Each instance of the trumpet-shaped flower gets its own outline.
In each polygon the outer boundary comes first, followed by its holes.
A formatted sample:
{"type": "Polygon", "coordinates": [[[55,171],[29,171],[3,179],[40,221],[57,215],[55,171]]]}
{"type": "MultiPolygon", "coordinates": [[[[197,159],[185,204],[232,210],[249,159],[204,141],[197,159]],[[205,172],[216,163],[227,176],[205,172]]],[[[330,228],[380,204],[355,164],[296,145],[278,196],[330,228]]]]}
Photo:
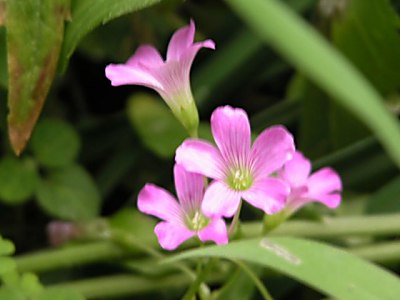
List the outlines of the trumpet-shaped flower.
{"type": "Polygon", "coordinates": [[[290,185],[291,189],[290,193],[287,199],[285,210],[286,214],[291,214],[304,205],[310,202],[320,202],[330,208],[335,208],[340,204],[341,200],[340,192],[342,189],[342,185],[340,177],[334,170],[328,167],[323,168],[316,172],[311,174],[311,162],[303,156],[301,152],[296,152],[291,160],[290,159],[278,173],[278,177],[285,181],[290,185]]]}
{"type": "Polygon", "coordinates": [[[215,45],[212,39],[194,43],[195,25],[192,20],[189,25],[176,31],[169,42],[166,61],[164,61],[160,54],[153,46],[147,45],[140,46],[134,54],[125,64],[111,64],[106,67],[106,77],[111,80],[112,86],[127,85],[139,85],[151,88],[157,91],[171,109],[174,114],[180,121],[188,131],[192,133],[197,130],[199,120],[196,106],[192,94],[189,81],[191,65],[197,53],[202,47],[214,49],[215,45]]]}
{"type": "Polygon", "coordinates": [[[289,186],[282,180],[270,177],[272,173],[280,169],[288,159],[290,159],[295,151],[293,137],[283,126],[273,126],[263,131],[251,147],[251,132],[248,117],[244,110],[227,106],[216,108],[211,117],[211,129],[217,147],[205,141],[194,139],[189,139],[183,142],[176,152],[176,162],[182,165],[189,171],[202,174],[215,180],[207,188],[202,206],[203,211],[207,216],[220,215],[227,217],[233,216],[238,209],[241,199],[262,210],[269,215],[281,210],[284,206],[286,197],[289,192],[289,186]]]}
{"type": "Polygon", "coordinates": [[[181,166],[175,165],[174,170],[175,186],[179,203],[175,199],[169,192],[152,184],[146,184],[140,192],[138,196],[138,207],[141,212],[155,216],[163,220],[155,226],[155,233],[157,236],[161,247],[167,250],[173,250],[186,240],[197,235],[201,241],[211,240],[218,244],[227,244],[228,238],[225,222],[221,217],[216,217],[208,218],[202,213],[201,206],[204,194],[204,185],[205,179],[201,175],[188,172],[181,166]]]}

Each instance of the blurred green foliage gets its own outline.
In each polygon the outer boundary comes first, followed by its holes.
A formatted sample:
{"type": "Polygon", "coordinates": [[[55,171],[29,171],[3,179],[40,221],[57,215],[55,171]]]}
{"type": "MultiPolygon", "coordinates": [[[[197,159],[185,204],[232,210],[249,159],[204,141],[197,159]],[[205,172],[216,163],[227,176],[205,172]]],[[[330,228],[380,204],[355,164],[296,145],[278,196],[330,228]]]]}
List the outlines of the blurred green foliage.
{"type": "MultiPolygon", "coordinates": [[[[152,44],[163,53],[173,31],[194,19],[196,23],[196,39],[212,38],[216,43],[216,51],[200,51],[194,62],[191,74],[192,88],[201,116],[200,137],[213,142],[208,118],[215,107],[227,104],[244,108],[249,114],[254,132],[259,133],[268,126],[279,123],[287,126],[294,136],[299,149],[312,159],[314,169],[330,165],[340,173],[344,186],[344,200],[339,210],[328,212],[316,203],[294,216],[296,222],[315,222],[313,228],[322,229],[331,219],[349,217],[361,218],[400,212],[398,165],[400,141],[397,137],[400,78],[397,73],[400,66],[399,1],[375,0],[273,0],[181,1],[129,0],[117,1],[71,0],[70,9],[58,11],[47,19],[35,14],[34,8],[40,1],[31,0],[17,4],[38,22],[34,28],[32,19],[12,15],[12,21],[2,20],[7,4],[17,5],[15,0],[0,2],[0,44],[0,118],[0,233],[14,241],[22,256],[12,257],[14,246],[8,239],[0,239],[0,299],[36,299],[75,300],[100,297],[103,288],[116,299],[144,298],[177,299],[191,283],[191,278],[175,266],[158,265],[161,258],[154,233],[155,220],[135,210],[137,194],[146,182],[152,182],[173,192],[172,171],[175,149],[186,137],[185,131],[158,96],[144,88],[134,86],[112,87],[104,74],[106,64],[125,62],[141,43],[152,44]],[[24,98],[23,102],[7,100],[11,90],[30,94],[34,82],[46,82],[51,89],[42,91],[46,104],[25,150],[18,158],[13,154],[7,136],[7,113],[17,107],[31,117],[32,99],[24,98]],[[10,51],[17,56],[16,49],[24,49],[20,60],[26,68],[13,73],[21,87],[10,83],[9,69],[10,51]],[[47,233],[65,238],[67,246],[48,250],[39,260],[32,251],[47,247],[47,233]],[[35,263],[45,265],[47,272],[21,273],[15,268],[23,260],[34,271],[35,263]],[[57,74],[44,70],[43,56],[49,51],[58,53],[50,65],[57,74]],[[261,8],[278,3],[284,9],[269,19],[261,8]],[[53,232],[48,233],[45,228],[54,220],[66,221],[53,232]],[[332,55],[322,64],[321,53],[324,49],[332,55]],[[348,67],[346,72],[338,72],[337,65],[348,67]],[[114,230],[121,234],[118,241],[112,234],[114,230]],[[352,83],[364,82],[365,90],[352,83]],[[84,250],[97,249],[95,255],[84,250]],[[6,45],[10,39],[15,41],[15,45],[6,45]]],[[[322,283],[332,272],[322,268],[344,253],[320,244],[308,252],[307,243],[292,240],[284,244],[304,260],[321,257],[322,264],[305,270],[275,268],[274,272],[259,266],[248,266],[271,290],[276,299],[321,299],[319,292],[340,297],[343,286],[334,286],[335,279],[322,283]],[[281,272],[308,284],[310,288],[274,273],[281,272]]],[[[391,262],[390,270],[399,273],[398,234],[372,231],[381,228],[378,224],[370,233],[330,236],[330,243],[373,260],[391,262]]],[[[259,299],[255,281],[235,263],[224,261],[216,265],[209,279],[216,299],[259,299]]],[[[349,255],[344,260],[348,265],[337,262],[341,279],[378,282],[370,266],[349,255]]],[[[245,207],[242,212],[244,232],[251,227],[259,236],[262,217],[258,211],[245,207]]],[[[236,251],[243,253],[245,260],[265,259],[264,254],[246,251],[251,243],[239,242],[238,249],[220,255],[227,257],[236,251]]],[[[380,285],[367,284],[372,294],[381,292],[381,299],[392,299],[384,292],[398,288],[389,279],[380,285]]],[[[268,264],[278,264],[282,259],[269,253],[268,264]]],[[[358,295],[352,286],[345,289],[358,295]]],[[[205,248],[204,255],[216,248],[205,248]]],[[[69,1],[58,1],[66,6],[69,1]]],[[[183,247],[193,247],[190,242],[183,247]]]]}

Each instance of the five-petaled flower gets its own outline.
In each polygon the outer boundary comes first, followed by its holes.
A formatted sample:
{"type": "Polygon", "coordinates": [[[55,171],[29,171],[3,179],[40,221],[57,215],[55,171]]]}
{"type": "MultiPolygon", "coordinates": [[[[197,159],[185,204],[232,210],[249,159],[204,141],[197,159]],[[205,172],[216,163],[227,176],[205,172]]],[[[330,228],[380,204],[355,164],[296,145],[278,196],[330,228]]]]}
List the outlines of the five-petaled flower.
{"type": "Polygon", "coordinates": [[[316,201],[322,203],[330,208],[335,208],[341,203],[341,197],[340,193],[342,189],[342,185],[340,177],[332,168],[326,167],[319,170],[311,174],[311,162],[303,156],[301,152],[296,152],[291,160],[287,161],[283,168],[278,173],[278,177],[290,184],[291,190],[286,202],[285,213],[289,215],[307,203],[316,201]]]}
{"type": "Polygon", "coordinates": [[[207,189],[205,193],[202,209],[206,216],[220,216],[231,217],[236,213],[242,198],[252,205],[262,210],[267,214],[276,213],[284,207],[286,198],[290,190],[289,186],[282,180],[269,176],[283,167],[285,162],[293,157],[295,150],[293,136],[282,126],[275,126],[268,128],[262,132],[251,147],[251,132],[248,117],[244,110],[227,106],[216,108],[211,117],[211,129],[217,147],[206,141],[195,139],[189,139],[183,142],[176,152],[176,162],[184,167],[189,171],[198,173],[208,177],[214,179],[207,189]]]}
{"type": "Polygon", "coordinates": [[[176,31],[169,42],[166,61],[164,61],[160,54],[153,46],[147,45],[140,46],[134,54],[125,64],[111,64],[106,67],[106,77],[110,79],[113,86],[126,85],[139,85],[148,87],[157,91],[171,109],[174,114],[192,136],[197,130],[199,120],[196,106],[192,94],[190,86],[190,68],[197,53],[202,47],[214,49],[215,45],[212,39],[194,43],[195,25],[192,20],[189,25],[176,31]]]}
{"type": "Polygon", "coordinates": [[[228,238],[225,222],[221,217],[206,217],[201,210],[201,206],[203,199],[205,178],[201,175],[188,172],[181,166],[175,165],[174,169],[175,187],[179,204],[170,193],[163,189],[152,184],[146,184],[140,192],[138,196],[138,207],[141,212],[155,216],[163,220],[155,226],[155,233],[157,236],[161,247],[167,250],[173,250],[186,240],[197,235],[201,241],[211,240],[218,244],[227,244],[228,238]]]}

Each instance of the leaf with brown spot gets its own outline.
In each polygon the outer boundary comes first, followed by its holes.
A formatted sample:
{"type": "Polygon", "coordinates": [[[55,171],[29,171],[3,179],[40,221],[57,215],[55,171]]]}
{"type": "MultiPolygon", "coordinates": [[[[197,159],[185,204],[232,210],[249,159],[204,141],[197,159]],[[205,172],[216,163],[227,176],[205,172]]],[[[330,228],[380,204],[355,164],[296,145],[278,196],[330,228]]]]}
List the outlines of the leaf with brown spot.
{"type": "Polygon", "coordinates": [[[19,155],[26,145],[45,101],[55,74],[64,32],[64,20],[69,17],[70,0],[8,0],[6,15],[7,37],[8,69],[9,87],[8,99],[9,113],[8,118],[9,136],[13,150],[19,155]]]}

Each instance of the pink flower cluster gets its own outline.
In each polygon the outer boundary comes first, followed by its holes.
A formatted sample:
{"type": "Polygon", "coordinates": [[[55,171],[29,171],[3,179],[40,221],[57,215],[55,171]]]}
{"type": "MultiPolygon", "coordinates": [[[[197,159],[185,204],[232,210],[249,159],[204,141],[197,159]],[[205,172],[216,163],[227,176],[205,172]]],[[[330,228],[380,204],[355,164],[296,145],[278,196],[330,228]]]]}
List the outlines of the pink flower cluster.
{"type": "MultiPolygon", "coordinates": [[[[224,217],[233,217],[238,211],[242,200],[270,215],[282,211],[291,214],[308,202],[317,201],[331,208],[335,208],[340,204],[342,187],[339,175],[332,168],[324,168],[311,174],[311,162],[296,150],[292,135],[282,126],[273,126],[264,130],[252,144],[250,124],[247,114],[243,109],[225,106],[216,108],[211,117],[211,129],[215,144],[199,139],[187,139],[176,150],[174,171],[175,187],[178,201],[166,190],[151,184],[146,184],[138,195],[138,207],[141,212],[158,217],[162,220],[154,229],[162,248],[172,250],[191,237],[196,236],[202,241],[212,241],[218,244],[225,244],[229,241],[224,217]]],[[[214,43],[210,40],[194,44],[194,22],[188,26],[179,30],[172,36],[165,63],[157,51],[152,46],[142,46],[125,65],[111,65],[106,68],[106,76],[111,79],[113,85],[128,84],[144,85],[155,89],[166,101],[185,126],[193,129],[190,113],[178,116],[185,108],[193,106],[190,89],[189,78],[190,67],[196,53],[202,47],[214,48],[214,43]]]]}
{"type": "Polygon", "coordinates": [[[300,152],[296,152],[292,135],[282,126],[275,126],[265,129],[251,145],[251,134],[248,116],[244,110],[227,106],[216,108],[211,117],[211,127],[216,146],[206,141],[198,139],[188,139],[181,144],[176,151],[175,182],[179,203],[166,191],[148,183],[140,192],[138,198],[139,211],[158,217],[164,221],[156,225],[155,232],[162,247],[169,250],[173,250],[190,237],[197,235],[202,241],[211,240],[218,244],[228,243],[228,236],[223,217],[232,217],[238,210],[241,199],[271,215],[282,210],[292,213],[308,202],[318,201],[331,208],[337,207],[341,200],[340,192],[342,188],[340,178],[336,172],[330,168],[324,168],[311,174],[311,164],[300,152]],[[206,189],[205,178],[213,179],[206,189]]]}

